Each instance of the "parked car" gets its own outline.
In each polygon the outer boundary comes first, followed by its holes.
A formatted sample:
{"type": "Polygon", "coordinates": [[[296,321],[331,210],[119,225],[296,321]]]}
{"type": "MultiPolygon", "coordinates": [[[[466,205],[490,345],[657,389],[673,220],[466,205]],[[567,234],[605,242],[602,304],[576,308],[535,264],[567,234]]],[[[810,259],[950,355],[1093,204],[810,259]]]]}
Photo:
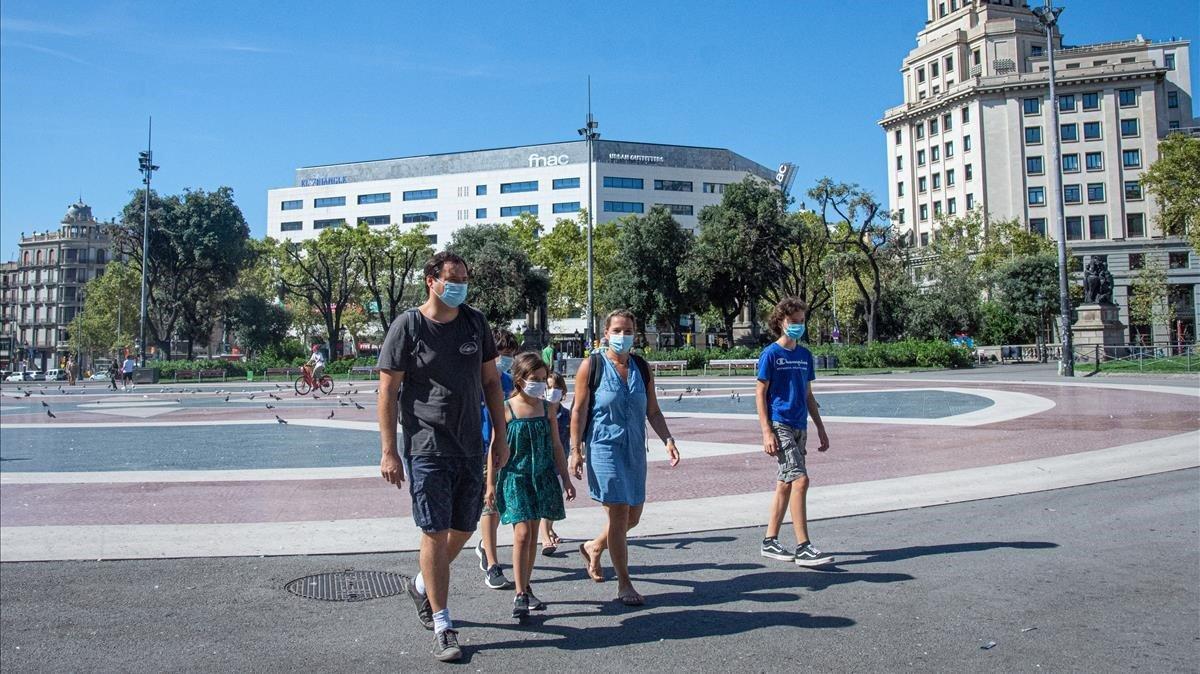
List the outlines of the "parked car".
{"type": "Polygon", "coordinates": [[[28,381],[45,381],[46,377],[45,373],[35,370],[26,371],[26,375],[29,377],[28,381]]]}
{"type": "Polygon", "coordinates": [[[95,373],[91,375],[88,379],[92,381],[109,381],[110,377],[106,371],[101,371],[95,373]]]}
{"type": "Polygon", "coordinates": [[[13,382],[20,382],[27,381],[25,373],[21,372],[14,372],[7,375],[4,379],[4,381],[13,382]]]}
{"type": "Polygon", "coordinates": [[[44,380],[44,376],[42,373],[35,370],[27,370],[29,371],[14,372],[4,379],[7,381],[23,382],[44,380]]]}
{"type": "Polygon", "coordinates": [[[63,369],[51,369],[46,372],[45,377],[45,381],[66,381],[68,378],[67,370],[63,369]]]}

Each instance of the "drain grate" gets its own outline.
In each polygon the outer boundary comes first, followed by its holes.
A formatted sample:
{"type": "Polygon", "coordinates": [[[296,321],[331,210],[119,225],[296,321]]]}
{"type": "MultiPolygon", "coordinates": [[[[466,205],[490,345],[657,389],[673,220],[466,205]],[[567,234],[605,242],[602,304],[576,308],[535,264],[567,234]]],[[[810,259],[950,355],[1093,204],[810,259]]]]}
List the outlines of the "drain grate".
{"type": "Polygon", "coordinates": [[[301,597],[327,601],[354,602],[397,595],[403,591],[400,575],[396,573],[347,569],[342,571],[324,573],[307,576],[290,581],[285,586],[286,591],[301,597]]]}

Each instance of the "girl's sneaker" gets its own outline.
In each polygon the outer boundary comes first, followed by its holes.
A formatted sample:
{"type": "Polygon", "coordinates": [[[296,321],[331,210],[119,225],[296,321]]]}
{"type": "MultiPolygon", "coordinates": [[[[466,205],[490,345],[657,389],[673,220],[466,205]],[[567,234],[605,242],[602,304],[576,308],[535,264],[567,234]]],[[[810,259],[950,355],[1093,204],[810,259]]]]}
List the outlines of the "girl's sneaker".
{"type": "Polygon", "coordinates": [[[809,543],[805,543],[797,546],[794,557],[794,564],[806,567],[814,567],[826,565],[834,563],[836,560],[832,555],[825,553],[815,548],[809,543]]]}
{"type": "Polygon", "coordinates": [[[531,584],[526,589],[526,595],[528,599],[529,610],[534,611],[541,611],[546,609],[546,604],[540,600],[533,594],[531,584]]]}
{"type": "Polygon", "coordinates": [[[762,543],[761,552],[761,556],[783,561],[794,561],[796,557],[793,553],[789,552],[781,546],[776,538],[765,538],[762,543]]]}
{"type": "Polygon", "coordinates": [[[530,609],[530,603],[528,594],[524,593],[516,594],[512,611],[512,618],[522,619],[528,616],[530,609]]]}

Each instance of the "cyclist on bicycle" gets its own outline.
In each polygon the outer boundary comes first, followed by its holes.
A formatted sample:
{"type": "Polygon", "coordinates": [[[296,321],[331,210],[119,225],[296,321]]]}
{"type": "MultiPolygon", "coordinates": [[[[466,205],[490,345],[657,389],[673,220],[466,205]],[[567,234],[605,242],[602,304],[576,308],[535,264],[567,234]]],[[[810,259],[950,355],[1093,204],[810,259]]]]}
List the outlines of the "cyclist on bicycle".
{"type": "Polygon", "coordinates": [[[318,387],[325,368],[325,358],[318,344],[312,345],[312,355],[305,364],[313,387],[318,387]]]}

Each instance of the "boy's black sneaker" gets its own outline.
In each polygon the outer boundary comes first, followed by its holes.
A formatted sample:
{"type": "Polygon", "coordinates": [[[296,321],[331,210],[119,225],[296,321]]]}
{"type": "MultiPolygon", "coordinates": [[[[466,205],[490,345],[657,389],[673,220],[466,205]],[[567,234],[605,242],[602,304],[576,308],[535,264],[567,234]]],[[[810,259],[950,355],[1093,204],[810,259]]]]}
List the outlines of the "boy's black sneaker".
{"type": "Polygon", "coordinates": [[[435,658],[443,662],[458,661],[462,656],[462,652],[457,640],[457,631],[452,629],[446,629],[436,634],[434,654],[435,658]]]}
{"type": "Polygon", "coordinates": [[[831,555],[823,552],[813,547],[809,542],[801,545],[797,546],[794,557],[794,561],[796,565],[807,567],[814,567],[826,565],[834,563],[837,560],[831,555]]]}
{"type": "Polygon", "coordinates": [[[521,619],[528,616],[530,609],[530,604],[529,597],[526,593],[522,593],[515,595],[512,613],[513,618],[521,619]]]}
{"type": "Polygon", "coordinates": [[[796,556],[781,546],[776,538],[767,538],[762,541],[761,555],[773,559],[784,561],[793,561],[796,556]]]}
{"type": "Polygon", "coordinates": [[[418,617],[426,630],[434,630],[434,625],[432,608],[427,596],[419,593],[416,588],[414,579],[401,574],[400,579],[403,588],[408,595],[415,603],[418,617]]]}

